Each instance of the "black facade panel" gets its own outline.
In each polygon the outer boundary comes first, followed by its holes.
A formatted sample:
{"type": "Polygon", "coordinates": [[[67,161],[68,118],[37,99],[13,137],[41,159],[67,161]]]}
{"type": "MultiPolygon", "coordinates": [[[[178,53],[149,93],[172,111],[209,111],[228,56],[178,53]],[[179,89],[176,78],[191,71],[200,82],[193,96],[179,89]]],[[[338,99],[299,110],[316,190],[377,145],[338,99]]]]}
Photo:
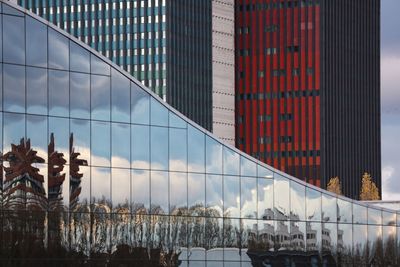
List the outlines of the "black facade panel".
{"type": "Polygon", "coordinates": [[[211,0],[172,0],[167,2],[167,102],[176,108],[189,118],[208,130],[212,131],[212,5],[211,0]]]}
{"type": "Polygon", "coordinates": [[[339,176],[344,194],[349,197],[358,199],[361,187],[361,178],[364,172],[369,172],[381,192],[381,155],[380,130],[380,1],[374,0],[323,0],[321,4],[321,152],[322,186],[325,188],[330,178],[339,176]]]}

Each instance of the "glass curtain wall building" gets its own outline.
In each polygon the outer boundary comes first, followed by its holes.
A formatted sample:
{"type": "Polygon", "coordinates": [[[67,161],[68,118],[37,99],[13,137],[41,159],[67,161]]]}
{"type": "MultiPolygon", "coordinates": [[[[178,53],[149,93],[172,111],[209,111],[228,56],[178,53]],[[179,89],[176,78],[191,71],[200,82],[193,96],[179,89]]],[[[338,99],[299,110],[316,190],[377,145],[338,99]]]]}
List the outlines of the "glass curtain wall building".
{"type": "Polygon", "coordinates": [[[143,83],[180,112],[203,127],[230,142],[234,143],[234,83],[234,26],[233,22],[234,0],[139,0],[127,1],[105,0],[91,0],[35,1],[19,0],[20,5],[37,14],[78,38],[110,59],[143,83]],[[218,54],[213,55],[216,49],[218,54]]]}
{"type": "Polygon", "coordinates": [[[0,1],[0,68],[1,110],[0,114],[2,161],[0,201],[0,266],[106,266],[258,266],[394,266],[400,264],[400,215],[394,211],[365,204],[332,194],[288,175],[250,157],[231,146],[225,144],[166,104],[150,90],[110,61],[86,45],[37,16],[15,5],[0,1]]]}

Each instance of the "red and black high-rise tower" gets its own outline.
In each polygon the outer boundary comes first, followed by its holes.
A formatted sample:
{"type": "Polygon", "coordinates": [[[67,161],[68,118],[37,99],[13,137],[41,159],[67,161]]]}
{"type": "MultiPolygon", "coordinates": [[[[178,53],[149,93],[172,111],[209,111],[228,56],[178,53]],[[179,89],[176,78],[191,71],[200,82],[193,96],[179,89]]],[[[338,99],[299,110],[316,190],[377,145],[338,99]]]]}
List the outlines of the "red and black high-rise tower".
{"type": "Polygon", "coordinates": [[[337,176],[341,179],[343,192],[347,197],[358,198],[361,184],[361,177],[364,172],[369,172],[377,185],[381,189],[380,114],[380,0],[236,0],[236,44],[236,147],[279,169],[318,186],[325,187],[330,178],[337,176]]]}

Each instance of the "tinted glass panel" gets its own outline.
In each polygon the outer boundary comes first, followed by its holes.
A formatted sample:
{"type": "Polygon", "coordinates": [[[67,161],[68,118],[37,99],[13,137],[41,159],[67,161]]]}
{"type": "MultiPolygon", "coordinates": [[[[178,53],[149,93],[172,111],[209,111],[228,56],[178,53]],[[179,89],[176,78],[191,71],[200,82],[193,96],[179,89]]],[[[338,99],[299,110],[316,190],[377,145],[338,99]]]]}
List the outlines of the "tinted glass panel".
{"type": "Polygon", "coordinates": [[[92,167],[92,172],[91,187],[92,188],[91,195],[92,211],[96,213],[109,213],[111,210],[111,177],[110,168],[92,167]]]}
{"type": "Polygon", "coordinates": [[[274,217],[274,212],[273,208],[274,202],[274,180],[272,179],[268,179],[258,178],[258,217],[259,219],[268,220],[272,220],[274,217]]]}
{"type": "Polygon", "coordinates": [[[91,123],[92,141],[91,145],[92,159],[92,165],[99,166],[110,166],[110,136],[111,134],[110,123],[104,122],[100,122],[92,121],[91,123]]]}
{"type": "Polygon", "coordinates": [[[182,128],[186,128],[187,126],[187,125],[186,121],[185,121],[172,112],[170,110],[169,115],[169,126],[171,127],[182,128]]]}
{"type": "Polygon", "coordinates": [[[305,220],[305,212],[306,208],[305,203],[305,186],[300,184],[293,181],[291,181],[290,184],[291,189],[290,194],[291,212],[290,216],[292,217],[289,219],[296,221],[300,220],[303,221],[305,220]]]}
{"type": "Polygon", "coordinates": [[[168,172],[152,171],[151,174],[151,214],[168,214],[169,208],[169,201],[168,190],[165,190],[168,188],[169,182],[168,176],[168,172]]]}
{"type": "Polygon", "coordinates": [[[42,116],[26,115],[27,122],[26,123],[27,137],[31,143],[31,147],[36,151],[38,156],[42,158],[47,162],[48,147],[47,132],[47,117],[42,116]]]}
{"type": "Polygon", "coordinates": [[[240,181],[238,176],[224,176],[224,183],[223,181],[224,190],[223,194],[224,198],[224,217],[232,217],[239,218],[240,216],[240,181]]]}
{"type": "Polygon", "coordinates": [[[3,15],[3,58],[4,62],[14,63],[19,64],[25,64],[25,25],[24,18],[22,17],[3,15]]]}
{"type": "MultiPolygon", "coordinates": [[[[78,120],[70,119],[70,134],[71,160],[73,159],[76,165],[75,168],[81,168],[78,166],[85,166],[90,165],[91,154],[90,147],[91,136],[90,129],[90,121],[86,120],[78,120]]],[[[71,162],[71,167],[73,164],[71,162]]]]}
{"type": "Polygon", "coordinates": [[[54,145],[54,156],[51,152],[48,156],[49,158],[49,165],[51,157],[54,161],[54,165],[61,165],[57,158],[57,157],[62,156],[67,164],[69,163],[69,149],[70,141],[69,136],[70,132],[69,127],[69,119],[49,117],[48,121],[49,125],[49,131],[48,138],[50,146],[54,145]],[[56,153],[63,153],[61,155],[56,153]]]}
{"type": "Polygon", "coordinates": [[[47,26],[40,22],[27,16],[26,19],[26,43],[30,45],[26,45],[26,64],[34,66],[47,67],[47,26]]]}
{"type": "Polygon", "coordinates": [[[91,75],[91,105],[92,119],[105,120],[110,120],[110,78],[106,76],[91,75]]]}
{"type": "Polygon", "coordinates": [[[124,169],[112,168],[111,178],[112,180],[112,205],[114,212],[121,213],[129,213],[130,209],[130,205],[131,201],[130,200],[131,193],[130,192],[130,169],[124,169]]]}
{"type": "Polygon", "coordinates": [[[279,220],[284,220],[288,218],[289,216],[289,204],[290,206],[289,198],[289,180],[280,175],[275,174],[274,183],[274,189],[275,193],[274,196],[275,218],[279,220]]]}
{"type": "Polygon", "coordinates": [[[150,113],[151,120],[151,124],[153,125],[164,126],[168,126],[168,111],[160,102],[156,100],[152,97],[150,100],[151,106],[151,115],[150,113]]]}
{"type": "Polygon", "coordinates": [[[130,122],[130,81],[123,75],[120,72],[113,70],[111,79],[112,83],[112,87],[111,91],[112,95],[112,120],[122,122],[130,122]]]}
{"type": "Polygon", "coordinates": [[[70,102],[71,100],[70,107],[70,117],[90,119],[90,75],[86,74],[70,72],[70,102]]]}
{"type": "Polygon", "coordinates": [[[3,90],[4,106],[4,110],[8,111],[17,112],[25,112],[25,67],[21,66],[5,64],[3,66],[3,84],[4,82],[3,90]]]}
{"type": "Polygon", "coordinates": [[[365,224],[367,223],[367,207],[355,204],[353,204],[353,221],[354,223],[365,224]]]}
{"type": "Polygon", "coordinates": [[[187,174],[185,173],[170,172],[170,214],[173,215],[179,215],[186,214],[188,205],[187,196],[188,198],[187,190],[188,186],[187,181],[187,174]]]}
{"type": "Polygon", "coordinates": [[[243,177],[240,179],[241,185],[240,184],[241,191],[241,218],[257,218],[257,179],[253,178],[243,177]]]}
{"type": "Polygon", "coordinates": [[[222,193],[222,177],[218,175],[207,175],[206,178],[206,209],[207,207],[206,214],[207,216],[218,217],[222,217],[223,212],[223,208],[222,206],[223,202],[222,193]]]}
{"type": "Polygon", "coordinates": [[[353,213],[352,208],[352,204],[351,202],[340,199],[338,199],[337,202],[338,206],[337,210],[338,216],[338,220],[339,222],[348,223],[352,223],[352,215],[353,213]]]}
{"type": "Polygon", "coordinates": [[[150,108],[150,97],[148,93],[147,93],[137,85],[133,83],[131,83],[131,122],[134,123],[145,124],[149,124],[150,108]]]}
{"type": "Polygon", "coordinates": [[[186,129],[180,129],[170,128],[169,131],[169,168],[170,170],[181,171],[187,171],[187,133],[186,129]]]}
{"type": "Polygon", "coordinates": [[[332,195],[322,194],[322,220],[326,222],[337,222],[337,204],[336,197],[330,196],[332,195]]]}
{"type": "Polygon", "coordinates": [[[204,214],[205,200],[205,175],[203,174],[197,174],[189,173],[188,176],[188,200],[189,214],[193,216],[201,216],[204,214]]]}
{"type": "Polygon", "coordinates": [[[368,224],[382,224],[382,214],[381,210],[372,208],[368,208],[368,224]]]}
{"type": "Polygon", "coordinates": [[[112,146],[112,167],[122,167],[129,168],[131,163],[130,154],[131,148],[130,143],[131,139],[130,126],[129,124],[112,123],[112,138],[111,142],[112,146]]]}
{"type": "Polygon", "coordinates": [[[23,144],[25,141],[25,115],[21,114],[14,114],[4,113],[3,116],[4,116],[3,143],[3,149],[4,149],[3,153],[5,154],[9,151],[11,151],[11,144],[18,145],[19,145],[22,140],[23,144]]]}
{"type": "Polygon", "coordinates": [[[70,59],[71,63],[70,66],[70,70],[75,71],[89,73],[90,71],[90,55],[88,51],[74,42],[70,40],[70,59]]]}
{"type": "Polygon", "coordinates": [[[150,126],[135,125],[131,125],[132,146],[131,154],[132,158],[132,168],[150,169],[150,126]]]}
{"type": "Polygon", "coordinates": [[[206,136],[206,172],[209,173],[214,173],[218,174],[222,173],[222,146],[219,142],[212,138],[208,136],[206,136]]]}
{"type": "Polygon", "coordinates": [[[110,73],[110,66],[107,64],[102,60],[101,60],[96,56],[92,54],[91,55],[91,73],[93,74],[108,75],[109,77],[110,73]]]}
{"type": "Polygon", "coordinates": [[[150,206],[150,175],[149,171],[139,170],[132,170],[132,211],[136,213],[148,213],[150,206]]]}
{"type": "Polygon", "coordinates": [[[314,189],[306,187],[306,219],[310,221],[321,221],[321,193],[318,191],[314,189]]]}
{"type": "Polygon", "coordinates": [[[69,117],[69,72],[53,70],[48,70],[49,88],[49,114],[51,115],[69,117]]]}
{"type": "Polygon", "coordinates": [[[69,69],[69,42],[67,38],[61,34],[52,29],[49,28],[48,31],[48,50],[49,64],[49,68],[51,68],[67,70],[69,69]]]}
{"type": "Polygon", "coordinates": [[[165,142],[164,138],[168,136],[168,128],[158,127],[151,127],[151,167],[153,169],[163,170],[167,170],[169,161],[168,158],[168,144],[169,143],[165,142]]]}
{"type": "Polygon", "coordinates": [[[223,149],[223,173],[229,175],[239,175],[240,173],[239,169],[240,167],[240,155],[232,150],[224,146],[223,149]]]}
{"type": "Polygon", "coordinates": [[[189,125],[188,130],[188,170],[194,172],[204,172],[205,168],[205,137],[204,133],[201,132],[193,127],[189,125]]]}
{"type": "Polygon", "coordinates": [[[34,114],[40,114],[47,115],[47,70],[39,68],[27,67],[26,70],[27,79],[26,80],[27,112],[34,114]]]}

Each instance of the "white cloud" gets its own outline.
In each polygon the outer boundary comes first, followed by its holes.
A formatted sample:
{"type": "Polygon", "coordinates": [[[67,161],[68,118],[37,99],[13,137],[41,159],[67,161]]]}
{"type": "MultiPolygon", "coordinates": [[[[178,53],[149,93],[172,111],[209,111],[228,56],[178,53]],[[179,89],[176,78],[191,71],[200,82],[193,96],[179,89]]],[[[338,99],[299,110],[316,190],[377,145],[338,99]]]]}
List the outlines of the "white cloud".
{"type": "Polygon", "coordinates": [[[398,104],[400,101],[400,75],[400,55],[383,54],[381,60],[381,81],[382,109],[383,113],[400,113],[400,108],[398,104]]]}
{"type": "Polygon", "coordinates": [[[400,200],[400,192],[393,192],[392,183],[393,183],[395,179],[394,175],[395,171],[395,168],[391,166],[384,166],[382,170],[382,199],[385,200],[400,200]]]}

